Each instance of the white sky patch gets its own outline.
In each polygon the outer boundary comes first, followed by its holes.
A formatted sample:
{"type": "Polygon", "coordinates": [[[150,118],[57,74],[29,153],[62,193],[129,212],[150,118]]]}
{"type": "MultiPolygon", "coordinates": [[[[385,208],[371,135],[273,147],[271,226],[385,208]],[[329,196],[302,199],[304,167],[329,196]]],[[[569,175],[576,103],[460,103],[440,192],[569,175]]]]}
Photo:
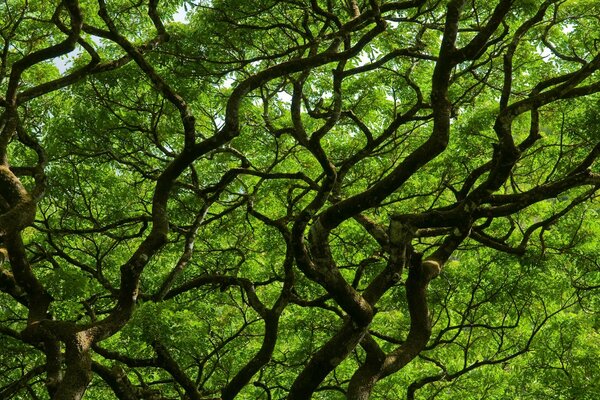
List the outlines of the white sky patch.
{"type": "Polygon", "coordinates": [[[291,104],[292,100],[292,95],[288,94],[287,92],[281,91],[282,92],[278,92],[277,95],[278,100],[282,102],[287,104],[291,104]]]}
{"type": "Polygon", "coordinates": [[[222,82],[221,86],[226,89],[228,89],[232,87],[235,81],[234,79],[230,77],[226,77],[226,79],[222,82]]]}
{"type": "Polygon", "coordinates": [[[225,120],[223,116],[220,116],[218,115],[214,117],[214,123],[217,128],[217,129],[221,129],[224,125],[225,124],[225,120]]]}
{"type": "Polygon", "coordinates": [[[187,17],[188,12],[185,7],[184,5],[183,5],[178,8],[176,12],[173,16],[173,21],[178,22],[185,24],[187,24],[189,21],[187,17]]]}
{"type": "Polygon", "coordinates": [[[575,30],[575,25],[573,24],[566,24],[566,25],[562,27],[562,29],[563,33],[568,34],[575,30]]]}
{"type": "Polygon", "coordinates": [[[371,61],[367,53],[366,52],[362,52],[359,54],[358,61],[359,59],[358,66],[362,66],[370,63],[371,61]]]}
{"type": "Polygon", "coordinates": [[[549,48],[545,47],[541,48],[538,48],[538,53],[544,60],[545,61],[550,61],[551,58],[553,58],[553,54],[551,50],[549,48]]]}
{"type": "Polygon", "coordinates": [[[369,64],[375,61],[381,56],[382,52],[376,49],[372,49],[368,50],[363,50],[358,56],[358,66],[361,66],[369,64]]]}
{"type": "MultiPolygon", "coordinates": [[[[81,46],[77,46],[74,50],[60,57],[55,58],[51,61],[58,69],[61,75],[64,75],[73,65],[73,61],[82,55],[84,51],[81,46]]],[[[102,47],[102,40],[100,37],[92,35],[90,36],[91,40],[95,45],[96,49],[102,47]]]]}
{"type": "Polygon", "coordinates": [[[83,53],[82,48],[78,46],[74,50],[67,54],[56,58],[52,60],[53,64],[57,67],[61,75],[64,75],[73,65],[73,61],[83,53]]]}

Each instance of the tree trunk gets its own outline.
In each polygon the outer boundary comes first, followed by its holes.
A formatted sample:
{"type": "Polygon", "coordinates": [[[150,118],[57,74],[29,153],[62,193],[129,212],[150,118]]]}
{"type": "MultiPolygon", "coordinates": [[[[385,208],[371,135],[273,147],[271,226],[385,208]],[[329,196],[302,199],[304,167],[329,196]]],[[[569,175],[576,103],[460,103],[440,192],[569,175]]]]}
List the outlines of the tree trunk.
{"type": "Polygon", "coordinates": [[[66,365],[65,375],[52,400],[80,400],[83,396],[92,378],[91,365],[91,357],[89,353],[89,349],[91,341],[86,332],[79,332],[74,335],[73,339],[68,341],[66,344],[65,361],[66,365]]]}

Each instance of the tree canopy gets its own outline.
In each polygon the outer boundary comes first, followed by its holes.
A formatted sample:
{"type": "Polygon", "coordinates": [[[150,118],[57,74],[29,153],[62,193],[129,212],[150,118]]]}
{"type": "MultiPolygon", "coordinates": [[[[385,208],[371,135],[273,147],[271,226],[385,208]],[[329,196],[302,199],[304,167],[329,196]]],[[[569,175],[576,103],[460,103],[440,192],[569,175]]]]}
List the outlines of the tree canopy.
{"type": "Polygon", "coordinates": [[[600,392],[599,242],[598,207],[600,139],[600,3],[596,0],[254,0],[1,0],[0,17],[0,399],[363,399],[599,398],[600,392]]]}

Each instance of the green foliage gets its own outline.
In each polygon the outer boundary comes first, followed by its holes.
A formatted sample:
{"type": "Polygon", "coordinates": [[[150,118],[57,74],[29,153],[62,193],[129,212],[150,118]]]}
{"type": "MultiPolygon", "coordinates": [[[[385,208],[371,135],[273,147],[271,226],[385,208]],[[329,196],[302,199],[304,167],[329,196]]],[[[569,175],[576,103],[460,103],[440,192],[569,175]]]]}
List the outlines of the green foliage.
{"type": "Polygon", "coordinates": [[[4,1],[0,6],[0,358],[0,399],[70,398],[101,399],[268,399],[272,398],[359,399],[425,398],[430,399],[600,399],[600,297],[600,230],[598,226],[600,58],[597,47],[600,9],[598,1],[477,1],[465,3],[454,21],[454,2],[216,0],[210,1],[4,1]],[[395,238],[396,223],[406,237],[395,238]],[[442,269],[430,275],[432,263],[442,269]]]}

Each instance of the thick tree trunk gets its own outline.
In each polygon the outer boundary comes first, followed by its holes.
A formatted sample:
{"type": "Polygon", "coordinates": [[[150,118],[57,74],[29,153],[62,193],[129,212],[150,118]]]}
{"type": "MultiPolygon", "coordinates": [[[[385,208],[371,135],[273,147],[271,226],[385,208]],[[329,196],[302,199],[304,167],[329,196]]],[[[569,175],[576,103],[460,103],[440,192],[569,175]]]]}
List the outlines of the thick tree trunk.
{"type": "Polygon", "coordinates": [[[368,354],[364,364],[355,372],[349,384],[347,396],[349,400],[368,400],[375,385],[379,380],[400,370],[416,357],[425,347],[431,335],[431,325],[426,295],[428,282],[439,274],[439,263],[430,260],[426,260],[421,263],[410,268],[408,278],[406,282],[406,293],[411,321],[410,330],[405,342],[395,350],[386,355],[379,347],[375,341],[367,336],[363,342],[363,347],[368,354]]]}
{"type": "Polygon", "coordinates": [[[222,400],[233,400],[258,371],[270,360],[276,344],[277,338],[279,319],[279,314],[270,312],[265,319],[265,333],[262,345],[259,351],[234,377],[221,392],[222,400]]]}
{"type": "Polygon", "coordinates": [[[89,348],[91,345],[91,341],[86,332],[80,332],[75,334],[73,338],[66,343],[65,361],[66,367],[65,374],[52,400],[80,400],[83,396],[92,378],[91,365],[91,357],[89,353],[89,348]]]}
{"type": "Polygon", "coordinates": [[[348,387],[347,398],[349,400],[368,400],[372,391],[380,376],[382,364],[384,364],[381,362],[377,364],[375,363],[370,364],[368,363],[363,364],[354,374],[348,387]]]}
{"type": "Polygon", "coordinates": [[[353,322],[347,321],[337,334],[330,339],[312,358],[296,379],[292,385],[288,396],[288,400],[303,400],[310,399],[314,392],[330,372],[346,358],[361,340],[367,331],[367,327],[356,327],[353,322]]]}

